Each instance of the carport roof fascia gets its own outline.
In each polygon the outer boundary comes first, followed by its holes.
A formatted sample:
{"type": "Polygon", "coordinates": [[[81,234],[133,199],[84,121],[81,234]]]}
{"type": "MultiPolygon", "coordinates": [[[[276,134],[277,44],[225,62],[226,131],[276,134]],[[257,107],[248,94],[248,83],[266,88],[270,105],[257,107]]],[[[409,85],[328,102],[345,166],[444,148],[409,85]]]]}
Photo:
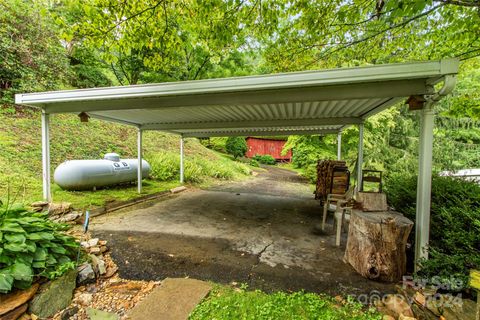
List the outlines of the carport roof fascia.
{"type": "Polygon", "coordinates": [[[446,59],[439,61],[390,64],[361,67],[285,73],[269,75],[214,79],[127,86],[20,94],[15,95],[15,103],[39,107],[48,113],[88,112],[94,117],[109,121],[118,122],[150,130],[161,130],[193,137],[195,131],[186,129],[197,129],[199,136],[206,136],[209,132],[213,134],[227,131],[232,135],[243,131],[243,123],[250,123],[248,132],[263,134],[281,134],[286,131],[297,132],[303,131],[308,132],[328,133],[340,130],[346,125],[358,123],[371,116],[391,106],[410,94],[426,93],[427,88],[440,81],[447,75],[457,74],[459,63],[457,59],[446,59]],[[362,114],[351,117],[333,115],[319,118],[319,125],[325,125],[331,118],[332,124],[341,125],[336,129],[308,129],[316,119],[299,119],[295,118],[277,119],[254,119],[253,122],[240,119],[231,122],[225,121],[226,127],[212,119],[202,122],[188,122],[156,123],[142,122],[104,114],[108,111],[134,110],[140,113],[144,110],[168,109],[172,107],[186,107],[201,108],[203,104],[195,105],[195,101],[207,101],[212,105],[218,97],[221,105],[234,105],[245,99],[259,98],[258,105],[269,99],[283,99],[277,95],[282,92],[286,95],[292,92],[290,103],[312,94],[319,101],[354,99],[353,95],[347,95],[356,89],[358,93],[363,90],[368,92],[356,94],[359,98],[363,95],[367,98],[383,97],[387,100],[372,107],[362,114]],[[285,128],[285,120],[295,120],[296,126],[285,128]],[[277,132],[272,127],[267,131],[266,126],[277,127],[277,132]],[[258,120],[258,128],[254,123],[258,120]],[[398,88],[399,94],[394,93],[398,88]],[[306,120],[304,125],[301,120],[306,120]]]}

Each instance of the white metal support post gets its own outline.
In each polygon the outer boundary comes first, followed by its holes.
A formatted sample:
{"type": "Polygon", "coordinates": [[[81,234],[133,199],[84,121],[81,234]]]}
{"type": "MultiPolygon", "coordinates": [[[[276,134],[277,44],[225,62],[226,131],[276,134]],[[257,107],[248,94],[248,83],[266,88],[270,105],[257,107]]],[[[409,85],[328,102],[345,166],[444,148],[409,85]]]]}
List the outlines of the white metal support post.
{"type": "Polygon", "coordinates": [[[184,139],[183,134],[180,138],[180,183],[183,184],[184,182],[184,139]]]}
{"type": "Polygon", "coordinates": [[[364,125],[363,123],[358,125],[359,131],[358,153],[357,170],[357,191],[360,191],[362,181],[363,155],[364,125]]]}
{"type": "Polygon", "coordinates": [[[341,160],[341,151],[342,137],[342,133],[340,130],[337,135],[337,160],[341,160]]]}
{"type": "Polygon", "coordinates": [[[415,243],[415,269],[418,270],[418,262],[422,259],[428,259],[428,249],[430,222],[431,196],[432,159],[433,139],[434,116],[433,103],[429,102],[425,106],[421,111],[420,143],[419,150],[419,164],[417,186],[416,216],[415,243]]]}
{"type": "Polygon", "coordinates": [[[42,110],[41,120],[42,126],[42,170],[43,192],[43,197],[45,201],[51,202],[51,198],[50,175],[50,150],[49,127],[49,114],[42,110]]]}
{"type": "Polygon", "coordinates": [[[142,129],[138,127],[137,144],[138,161],[137,172],[138,194],[142,192],[142,177],[143,179],[142,170],[142,129]]]}

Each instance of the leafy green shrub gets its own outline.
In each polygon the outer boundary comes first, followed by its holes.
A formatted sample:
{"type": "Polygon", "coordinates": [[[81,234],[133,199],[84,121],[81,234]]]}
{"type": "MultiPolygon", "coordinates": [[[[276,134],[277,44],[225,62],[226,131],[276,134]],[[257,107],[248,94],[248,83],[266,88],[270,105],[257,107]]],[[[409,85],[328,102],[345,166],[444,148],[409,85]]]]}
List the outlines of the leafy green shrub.
{"type": "Polygon", "coordinates": [[[249,161],[249,165],[253,166],[254,167],[259,167],[259,163],[256,159],[252,159],[249,161]]]}
{"type": "MultiPolygon", "coordinates": [[[[430,238],[430,259],[422,262],[421,276],[439,276],[444,279],[458,278],[467,281],[469,269],[480,269],[480,185],[457,178],[434,176],[432,180],[432,192],[430,238]]],[[[415,208],[417,180],[415,176],[398,175],[389,178],[386,182],[386,191],[389,202],[399,211],[403,213],[411,220],[415,222],[415,208]]],[[[414,232],[410,233],[410,240],[414,242],[414,232]]]]}
{"type": "Polygon", "coordinates": [[[226,140],[225,145],[226,151],[230,154],[234,156],[235,160],[239,157],[244,156],[247,150],[247,145],[244,137],[230,137],[226,140]]]}
{"type": "Polygon", "coordinates": [[[0,209],[0,293],[8,293],[13,287],[22,289],[27,288],[31,285],[35,277],[55,278],[61,275],[66,271],[75,267],[75,258],[79,246],[73,237],[65,235],[62,231],[68,229],[68,225],[60,224],[50,221],[45,213],[32,213],[19,206],[13,206],[9,208],[3,205],[0,209]]]}
{"type": "MultiPolygon", "coordinates": [[[[185,169],[184,173],[185,181],[195,183],[202,182],[209,178],[221,179],[228,180],[233,179],[239,175],[246,175],[250,174],[249,168],[245,165],[220,156],[209,158],[201,155],[185,156],[185,169]]],[[[170,181],[179,179],[179,173],[180,159],[179,155],[172,152],[166,152],[164,153],[156,153],[147,155],[146,158],[151,166],[151,171],[150,175],[153,179],[161,181],[170,181]]]]}
{"type": "Polygon", "coordinates": [[[319,319],[330,319],[335,320],[352,319],[379,320],[383,317],[372,309],[365,310],[361,304],[350,299],[343,304],[339,305],[333,298],[326,296],[312,293],[296,292],[291,294],[280,292],[269,294],[259,291],[249,291],[239,290],[235,291],[230,288],[224,288],[220,289],[216,289],[209,297],[196,307],[188,319],[192,320],[215,319],[319,319]]]}
{"type": "Polygon", "coordinates": [[[263,164],[272,165],[276,164],[276,161],[274,157],[270,155],[258,155],[258,154],[251,158],[254,160],[258,161],[258,162],[263,164]]]}
{"type": "Polygon", "coordinates": [[[227,153],[226,148],[226,142],[228,138],[226,137],[212,137],[208,138],[200,139],[200,143],[206,147],[213,150],[224,153],[227,153]]]}
{"type": "Polygon", "coordinates": [[[317,179],[317,169],[316,164],[311,164],[307,166],[306,167],[304,170],[302,175],[308,179],[311,183],[316,183],[317,179]]]}
{"type": "Polygon", "coordinates": [[[288,149],[293,149],[292,162],[296,168],[305,168],[310,165],[315,165],[319,159],[335,159],[336,153],[336,145],[329,142],[332,137],[312,135],[313,136],[290,136],[282,151],[286,153],[288,149]]]}
{"type": "Polygon", "coordinates": [[[179,177],[179,173],[180,159],[179,155],[175,154],[172,152],[167,152],[161,153],[150,154],[146,156],[146,159],[149,163],[151,167],[150,175],[153,179],[161,181],[168,181],[180,178],[179,177]]]}

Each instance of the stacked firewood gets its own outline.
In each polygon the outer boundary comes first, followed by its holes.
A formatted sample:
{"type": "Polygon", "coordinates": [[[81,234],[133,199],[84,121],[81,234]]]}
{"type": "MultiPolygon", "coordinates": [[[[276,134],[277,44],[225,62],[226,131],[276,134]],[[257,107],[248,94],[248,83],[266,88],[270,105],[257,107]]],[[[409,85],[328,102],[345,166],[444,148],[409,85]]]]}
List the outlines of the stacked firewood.
{"type": "Polygon", "coordinates": [[[344,194],[348,190],[349,184],[349,173],[345,161],[327,160],[319,160],[317,164],[317,178],[315,195],[315,199],[320,199],[318,200],[324,201],[329,193],[340,194],[344,194]]]}

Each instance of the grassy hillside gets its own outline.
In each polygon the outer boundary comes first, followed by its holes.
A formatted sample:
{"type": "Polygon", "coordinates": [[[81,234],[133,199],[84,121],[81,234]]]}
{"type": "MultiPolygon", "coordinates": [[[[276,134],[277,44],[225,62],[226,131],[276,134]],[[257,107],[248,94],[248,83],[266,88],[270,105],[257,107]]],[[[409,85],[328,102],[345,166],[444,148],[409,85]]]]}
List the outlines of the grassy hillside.
{"type": "MultiPolygon", "coordinates": [[[[40,112],[22,109],[14,111],[0,108],[0,198],[4,201],[9,197],[27,203],[41,199],[42,195],[41,168],[41,149],[40,112]]],[[[98,159],[108,152],[116,152],[123,158],[136,157],[136,129],[129,127],[92,119],[87,123],[81,123],[76,115],[52,115],[50,120],[52,177],[55,168],[65,160],[78,159],[98,159]]],[[[152,193],[167,189],[178,185],[179,173],[179,136],[149,131],[144,133],[143,141],[145,158],[152,166],[151,178],[144,182],[144,193],[152,193]]],[[[212,182],[216,179],[237,179],[247,176],[250,170],[246,165],[233,161],[226,156],[206,148],[196,139],[185,139],[185,176],[187,183],[203,184],[212,182]]],[[[52,185],[53,201],[70,201],[79,207],[87,207],[91,205],[100,205],[109,200],[118,199],[122,200],[138,196],[135,185],[85,192],[69,192],[61,190],[58,186],[52,185]]]]}

